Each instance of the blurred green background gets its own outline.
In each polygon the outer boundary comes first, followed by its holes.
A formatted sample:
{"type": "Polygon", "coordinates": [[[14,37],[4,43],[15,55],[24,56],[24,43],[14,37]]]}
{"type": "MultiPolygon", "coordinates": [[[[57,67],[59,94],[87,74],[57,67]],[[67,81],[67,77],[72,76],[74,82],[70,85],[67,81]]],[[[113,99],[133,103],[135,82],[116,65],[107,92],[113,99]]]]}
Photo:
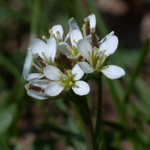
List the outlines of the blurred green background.
{"type": "MultiPolygon", "coordinates": [[[[86,150],[86,149],[76,116],[69,102],[63,100],[51,101],[41,101],[33,99],[27,96],[24,88],[25,82],[22,76],[22,73],[29,43],[36,36],[40,38],[44,35],[48,36],[48,29],[55,24],[61,24],[64,28],[65,33],[69,31],[68,19],[74,17],[80,26],[84,23],[82,19],[93,12],[97,19],[97,32],[101,39],[111,31],[114,30],[120,41],[118,50],[111,58],[110,63],[118,65],[122,67],[126,70],[126,76],[119,80],[111,81],[103,77],[103,109],[102,111],[103,125],[101,150],[150,150],[150,61],[149,40],[146,38],[150,37],[150,1],[146,0],[87,0],[12,0],[0,0],[0,87],[0,150],[86,150]]],[[[97,85],[93,78],[90,82],[91,88],[91,92],[88,96],[93,122],[97,104],[97,85]]]]}

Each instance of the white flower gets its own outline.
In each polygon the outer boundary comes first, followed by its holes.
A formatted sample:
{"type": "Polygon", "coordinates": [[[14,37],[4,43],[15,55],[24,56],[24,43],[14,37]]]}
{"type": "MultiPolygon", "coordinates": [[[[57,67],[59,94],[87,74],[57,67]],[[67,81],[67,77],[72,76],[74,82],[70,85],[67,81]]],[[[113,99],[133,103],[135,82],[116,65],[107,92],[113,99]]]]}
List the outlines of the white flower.
{"type": "Polygon", "coordinates": [[[86,40],[80,40],[77,45],[79,53],[85,58],[87,62],[79,62],[78,64],[85,73],[91,73],[95,71],[100,71],[107,77],[111,79],[114,79],[119,78],[124,75],[125,75],[125,71],[120,67],[113,65],[109,65],[105,66],[105,64],[109,55],[113,54],[117,48],[118,44],[118,40],[117,36],[114,35],[112,31],[111,33],[106,36],[101,42],[100,40],[100,44],[99,48],[96,47],[92,48],[92,46],[90,42],[86,40]]]}
{"type": "Polygon", "coordinates": [[[30,44],[29,49],[34,57],[38,59],[37,61],[41,61],[39,62],[41,66],[43,64],[41,63],[48,64],[54,64],[54,62],[56,54],[56,49],[57,51],[56,45],[56,41],[54,37],[51,38],[47,40],[47,43],[46,43],[43,41],[37,38],[33,40],[30,44]]]}
{"type": "Polygon", "coordinates": [[[65,55],[69,58],[71,59],[75,59],[79,57],[79,53],[77,49],[77,44],[80,39],[83,39],[83,36],[74,18],[71,18],[69,21],[70,30],[69,33],[66,38],[64,42],[57,43],[59,44],[58,45],[57,47],[61,53],[65,55]],[[71,45],[68,43],[65,42],[70,38],[70,41],[71,45]]]}
{"type": "Polygon", "coordinates": [[[31,81],[25,85],[26,91],[27,89],[27,94],[31,97],[41,100],[48,99],[49,96],[44,92],[44,88],[49,84],[49,81],[47,80],[33,80],[35,81],[31,81]]]}
{"type": "Polygon", "coordinates": [[[56,45],[56,41],[54,37],[53,37],[49,39],[48,39],[46,44],[44,41],[43,41],[37,38],[33,40],[30,44],[29,48],[28,48],[31,52],[33,56],[37,63],[38,64],[34,63],[33,64],[39,72],[40,73],[34,73],[28,74],[24,76],[25,80],[29,81],[33,80],[37,80],[43,78],[44,76],[43,72],[43,68],[47,65],[51,64],[52,66],[54,63],[54,62],[56,54],[56,49],[57,51],[56,45]]]}
{"type": "Polygon", "coordinates": [[[81,79],[83,77],[84,73],[77,64],[72,68],[74,69],[70,70],[69,70],[64,73],[60,71],[57,67],[49,65],[45,67],[44,72],[45,76],[52,81],[45,89],[46,94],[48,94],[50,96],[56,96],[60,94],[63,90],[67,90],[67,91],[71,88],[77,94],[81,96],[84,95],[88,94],[90,90],[90,88],[88,84],[85,82],[78,79],[81,79]]]}
{"type": "MultiPolygon", "coordinates": [[[[68,35],[67,36],[65,41],[63,42],[58,43],[58,48],[61,53],[71,59],[77,59],[80,55],[78,51],[77,46],[78,41],[84,38],[86,40],[91,41],[91,33],[90,35],[86,35],[85,27],[84,25],[83,34],[82,33],[77,23],[74,18],[71,18],[69,21],[70,30],[68,35]],[[70,38],[70,41],[71,45],[65,42],[70,38]]],[[[90,26],[88,27],[92,28],[95,28],[96,26],[96,18],[94,14],[92,14],[87,17],[89,20],[89,24],[90,26]]]]}

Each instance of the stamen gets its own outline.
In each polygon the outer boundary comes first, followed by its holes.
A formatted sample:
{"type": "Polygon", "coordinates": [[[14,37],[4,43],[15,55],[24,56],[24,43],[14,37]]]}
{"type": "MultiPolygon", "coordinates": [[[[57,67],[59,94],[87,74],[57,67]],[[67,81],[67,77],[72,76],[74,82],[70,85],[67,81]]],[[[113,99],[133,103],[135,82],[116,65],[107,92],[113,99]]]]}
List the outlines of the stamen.
{"type": "Polygon", "coordinates": [[[68,44],[67,49],[70,50],[71,50],[71,48],[68,44]]]}
{"type": "Polygon", "coordinates": [[[40,91],[40,93],[43,93],[44,92],[44,88],[41,88],[40,91]]]}
{"type": "Polygon", "coordinates": [[[42,35],[42,39],[45,40],[46,40],[46,36],[44,35],[42,35]]]}
{"type": "Polygon", "coordinates": [[[103,53],[107,52],[105,51],[107,50],[103,50],[103,53]]]}
{"type": "Polygon", "coordinates": [[[32,63],[32,64],[35,68],[41,72],[43,72],[42,69],[33,62],[32,63]]]}
{"type": "Polygon", "coordinates": [[[76,48],[77,47],[73,45],[72,48],[73,49],[75,50],[76,48]]]}
{"type": "Polygon", "coordinates": [[[77,43],[75,40],[75,39],[73,41],[76,45],[77,43]]]}
{"type": "Polygon", "coordinates": [[[59,73],[61,73],[61,71],[59,70],[56,71],[59,73]]]}
{"type": "Polygon", "coordinates": [[[96,69],[99,69],[101,64],[101,62],[102,61],[98,60],[96,65],[96,69]]]}
{"type": "Polygon", "coordinates": [[[56,34],[60,35],[60,32],[58,31],[56,31],[56,34]]]}
{"type": "Polygon", "coordinates": [[[67,75],[63,75],[63,79],[66,80],[67,79],[67,75]]]}
{"type": "Polygon", "coordinates": [[[82,27],[81,29],[82,29],[84,34],[86,34],[85,25],[84,23],[82,27]]]}
{"type": "Polygon", "coordinates": [[[98,49],[97,48],[95,45],[93,48],[94,51],[98,49]]]}
{"type": "Polygon", "coordinates": [[[50,38],[54,37],[55,39],[55,35],[53,33],[52,35],[51,33],[50,38]]]}
{"type": "Polygon", "coordinates": [[[57,82],[60,84],[63,82],[61,81],[57,82]]]}
{"type": "Polygon", "coordinates": [[[69,86],[72,86],[73,84],[73,82],[71,80],[69,83],[69,86]]]}
{"type": "Polygon", "coordinates": [[[50,35],[52,33],[52,29],[50,29],[48,31],[50,35]]]}
{"type": "Polygon", "coordinates": [[[71,74],[71,70],[67,70],[68,75],[70,72],[71,74]]]}

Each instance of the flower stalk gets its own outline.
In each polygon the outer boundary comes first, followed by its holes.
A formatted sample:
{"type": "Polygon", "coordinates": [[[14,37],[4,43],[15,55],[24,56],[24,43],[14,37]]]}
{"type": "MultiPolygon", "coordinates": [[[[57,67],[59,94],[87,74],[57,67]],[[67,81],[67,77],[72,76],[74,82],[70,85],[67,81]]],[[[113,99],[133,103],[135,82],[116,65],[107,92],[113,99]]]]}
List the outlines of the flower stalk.
{"type": "Polygon", "coordinates": [[[95,135],[95,140],[96,142],[95,141],[96,147],[97,149],[95,150],[99,150],[100,141],[101,135],[102,117],[101,119],[102,109],[102,74],[100,74],[100,75],[95,78],[97,78],[98,86],[98,100],[97,111],[96,120],[95,135]]]}
{"type": "Polygon", "coordinates": [[[87,146],[87,150],[95,150],[94,134],[93,125],[92,123],[90,111],[87,103],[87,98],[84,96],[81,97],[81,96],[76,95],[72,92],[70,99],[72,105],[78,117],[80,122],[80,126],[85,139],[86,144],[87,146]]]}

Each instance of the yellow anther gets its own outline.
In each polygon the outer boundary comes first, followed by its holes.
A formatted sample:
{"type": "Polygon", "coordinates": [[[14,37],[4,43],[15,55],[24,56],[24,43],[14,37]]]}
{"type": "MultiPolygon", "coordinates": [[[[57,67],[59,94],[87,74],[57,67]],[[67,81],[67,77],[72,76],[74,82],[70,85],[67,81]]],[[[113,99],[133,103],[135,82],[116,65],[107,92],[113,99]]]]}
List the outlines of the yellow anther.
{"type": "Polygon", "coordinates": [[[35,64],[33,61],[32,63],[33,67],[35,64]]]}
{"type": "Polygon", "coordinates": [[[61,73],[61,71],[59,70],[56,71],[59,73],[61,73]]]}
{"type": "Polygon", "coordinates": [[[66,80],[67,79],[67,75],[63,75],[63,79],[66,80]]]}
{"type": "Polygon", "coordinates": [[[32,57],[34,57],[34,54],[32,54],[32,57]]]}
{"type": "Polygon", "coordinates": [[[42,35],[42,39],[45,40],[46,38],[46,36],[44,35],[42,35]]]}
{"type": "Polygon", "coordinates": [[[50,35],[52,33],[52,29],[50,29],[48,31],[50,35]]]}
{"type": "Polygon", "coordinates": [[[105,51],[107,50],[103,50],[103,53],[107,52],[105,51]]]}
{"type": "Polygon", "coordinates": [[[78,54],[77,52],[77,56],[80,56],[79,52],[78,54]]]}
{"type": "Polygon", "coordinates": [[[43,57],[45,54],[43,51],[42,53],[43,57]]]}
{"type": "Polygon", "coordinates": [[[100,52],[98,52],[97,51],[96,56],[100,56],[100,52]]]}
{"type": "Polygon", "coordinates": [[[30,85],[28,84],[26,84],[25,87],[26,89],[30,89],[30,85]]]}
{"type": "Polygon", "coordinates": [[[98,60],[97,63],[100,64],[100,60],[98,60]]]}
{"type": "Polygon", "coordinates": [[[94,45],[93,50],[97,50],[97,46],[96,48],[94,45]]]}
{"type": "Polygon", "coordinates": [[[84,23],[82,27],[85,28],[85,24],[84,23]]]}
{"type": "Polygon", "coordinates": [[[70,50],[71,50],[71,48],[68,44],[67,49],[70,50]]]}
{"type": "Polygon", "coordinates": [[[76,49],[76,45],[75,47],[73,44],[72,49],[76,49]]]}
{"type": "Polygon", "coordinates": [[[40,95],[42,92],[43,91],[40,91],[40,95]]]}
{"type": "Polygon", "coordinates": [[[71,70],[67,70],[68,75],[70,72],[71,74],[71,70]]]}
{"type": "Polygon", "coordinates": [[[69,83],[69,86],[72,86],[73,84],[73,82],[71,80],[69,83]]]}
{"type": "Polygon", "coordinates": [[[56,31],[56,34],[60,34],[60,32],[58,31],[56,31]]]}
{"type": "Polygon", "coordinates": [[[76,44],[76,42],[74,38],[73,42],[76,44]]]}
{"type": "Polygon", "coordinates": [[[90,55],[90,51],[88,51],[89,56],[90,55]]]}
{"type": "Polygon", "coordinates": [[[56,35],[52,34],[51,33],[50,38],[55,37],[55,36],[56,35]]]}
{"type": "Polygon", "coordinates": [[[63,82],[61,81],[57,82],[60,84],[63,82]]]}

